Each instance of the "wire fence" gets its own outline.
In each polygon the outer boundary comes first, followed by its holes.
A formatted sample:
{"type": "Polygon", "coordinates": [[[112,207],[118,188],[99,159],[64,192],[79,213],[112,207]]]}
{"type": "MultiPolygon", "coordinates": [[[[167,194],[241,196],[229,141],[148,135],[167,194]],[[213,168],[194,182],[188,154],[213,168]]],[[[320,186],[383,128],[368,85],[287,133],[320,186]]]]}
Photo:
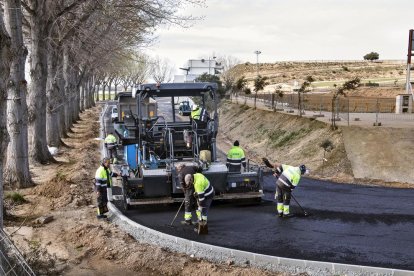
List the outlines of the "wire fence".
{"type": "MultiPolygon", "coordinates": [[[[368,120],[371,122],[389,121],[414,122],[414,113],[406,113],[396,114],[396,99],[392,98],[382,98],[349,96],[349,97],[340,96],[335,99],[331,95],[325,94],[311,94],[305,93],[301,94],[295,93],[281,95],[277,94],[264,93],[257,95],[256,102],[271,110],[298,114],[333,118],[337,121],[344,120],[348,122],[353,121],[368,120]]],[[[254,103],[254,94],[233,98],[240,104],[254,103]]]]}
{"type": "Polygon", "coordinates": [[[11,240],[5,232],[0,228],[0,276],[19,275],[17,276],[24,275],[36,275],[27,263],[20,252],[15,246],[11,240]]]}

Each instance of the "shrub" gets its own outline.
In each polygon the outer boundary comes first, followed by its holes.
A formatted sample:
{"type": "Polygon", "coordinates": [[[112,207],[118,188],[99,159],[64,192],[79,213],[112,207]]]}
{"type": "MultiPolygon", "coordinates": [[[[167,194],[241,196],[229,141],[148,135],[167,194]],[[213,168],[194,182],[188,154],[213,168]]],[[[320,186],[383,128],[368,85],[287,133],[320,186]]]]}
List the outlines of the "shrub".
{"type": "Polygon", "coordinates": [[[11,200],[13,203],[18,204],[22,204],[26,202],[27,202],[23,195],[17,192],[12,192],[5,195],[5,198],[11,200]]]}

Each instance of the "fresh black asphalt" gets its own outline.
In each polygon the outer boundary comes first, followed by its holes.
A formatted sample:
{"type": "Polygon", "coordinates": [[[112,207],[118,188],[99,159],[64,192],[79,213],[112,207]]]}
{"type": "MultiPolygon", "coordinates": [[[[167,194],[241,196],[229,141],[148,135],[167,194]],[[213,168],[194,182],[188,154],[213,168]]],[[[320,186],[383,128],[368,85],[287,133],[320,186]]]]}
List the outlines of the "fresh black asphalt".
{"type": "Polygon", "coordinates": [[[137,207],[124,213],[131,219],[143,225],[165,233],[188,239],[246,251],[284,257],[322,261],[414,270],[414,190],[376,187],[368,187],[350,184],[338,184],[308,179],[303,179],[298,188],[294,191],[294,195],[304,209],[313,215],[306,217],[300,216],[302,210],[292,201],[291,210],[299,216],[293,218],[283,219],[276,216],[274,197],[274,178],[268,175],[265,179],[265,198],[262,203],[238,204],[214,202],[209,214],[209,235],[200,237],[193,231],[193,227],[180,225],[183,215],[182,209],[172,227],[169,226],[179,208],[179,204],[160,206],[137,207]]]}

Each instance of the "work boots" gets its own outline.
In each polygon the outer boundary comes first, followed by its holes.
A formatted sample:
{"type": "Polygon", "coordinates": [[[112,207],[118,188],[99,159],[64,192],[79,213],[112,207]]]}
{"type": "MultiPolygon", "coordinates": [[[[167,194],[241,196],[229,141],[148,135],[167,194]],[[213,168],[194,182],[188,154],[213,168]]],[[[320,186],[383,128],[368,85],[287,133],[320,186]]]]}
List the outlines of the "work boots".
{"type": "Polygon", "coordinates": [[[278,217],[282,218],[283,217],[283,213],[278,213],[278,217]]]}
{"type": "Polygon", "coordinates": [[[285,214],[284,213],[283,218],[291,218],[295,216],[295,215],[290,213],[289,214],[285,214]]]}
{"type": "Polygon", "coordinates": [[[185,220],[180,222],[182,223],[180,224],[185,225],[193,225],[193,222],[190,220],[185,220]]]}

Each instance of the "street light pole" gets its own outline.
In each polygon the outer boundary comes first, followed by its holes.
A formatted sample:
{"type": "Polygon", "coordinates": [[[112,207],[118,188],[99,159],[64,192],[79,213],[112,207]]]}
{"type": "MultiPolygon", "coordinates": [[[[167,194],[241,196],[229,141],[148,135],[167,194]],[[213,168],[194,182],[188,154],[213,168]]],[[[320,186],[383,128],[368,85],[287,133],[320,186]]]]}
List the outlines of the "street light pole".
{"type": "MultiPolygon", "coordinates": [[[[209,75],[211,75],[210,69],[211,67],[211,60],[212,62],[210,55],[208,60],[209,64],[209,71],[208,69],[209,75]]],[[[214,61],[216,57],[215,56],[211,57],[213,58],[214,61]]]]}
{"type": "Polygon", "coordinates": [[[254,52],[256,55],[256,63],[257,77],[259,74],[259,69],[258,65],[259,59],[259,54],[261,54],[261,51],[257,50],[254,52]]]}

